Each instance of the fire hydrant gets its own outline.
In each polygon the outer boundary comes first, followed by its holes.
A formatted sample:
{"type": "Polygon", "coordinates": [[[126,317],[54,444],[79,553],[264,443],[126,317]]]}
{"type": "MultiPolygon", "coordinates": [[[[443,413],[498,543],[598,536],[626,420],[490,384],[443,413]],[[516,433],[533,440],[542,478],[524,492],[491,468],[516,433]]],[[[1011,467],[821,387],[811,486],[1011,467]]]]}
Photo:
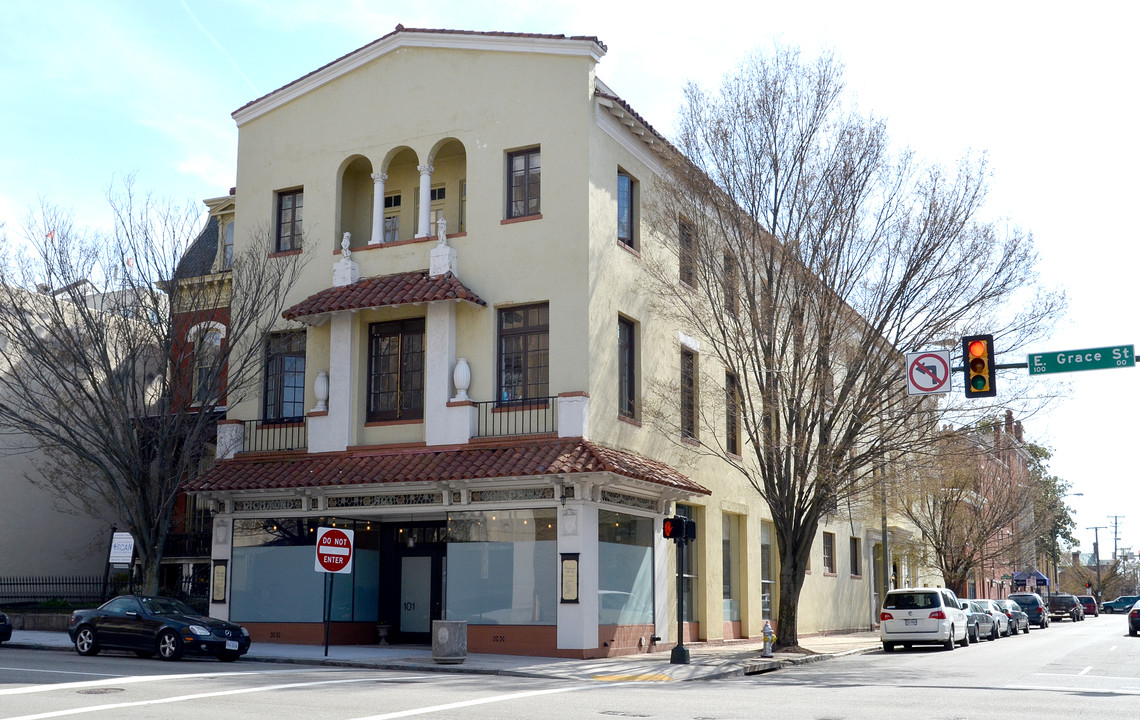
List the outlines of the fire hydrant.
{"type": "Polygon", "coordinates": [[[762,633],[764,641],[762,657],[769,658],[773,657],[773,645],[776,640],[776,636],[771,626],[769,621],[765,621],[762,633]]]}

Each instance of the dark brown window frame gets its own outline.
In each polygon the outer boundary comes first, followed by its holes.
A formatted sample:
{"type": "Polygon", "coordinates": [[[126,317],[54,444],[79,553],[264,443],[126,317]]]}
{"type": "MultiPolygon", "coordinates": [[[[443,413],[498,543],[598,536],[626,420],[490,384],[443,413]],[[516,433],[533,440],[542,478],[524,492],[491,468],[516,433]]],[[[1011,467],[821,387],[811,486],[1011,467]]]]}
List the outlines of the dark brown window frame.
{"type": "Polygon", "coordinates": [[[544,302],[525,305],[499,308],[497,320],[498,340],[497,365],[497,395],[499,403],[515,403],[549,396],[549,374],[550,360],[549,337],[549,304],[544,302]],[[517,397],[512,396],[504,385],[505,361],[507,341],[513,338],[528,338],[534,336],[546,336],[545,350],[532,351],[525,347],[528,343],[524,340],[524,348],[521,353],[521,379],[517,385],[521,390],[521,395],[517,397]],[[520,311],[524,313],[524,325],[518,328],[504,329],[504,320],[507,314],[520,311]],[[546,309],[546,323],[530,325],[526,319],[529,310],[546,309]],[[539,373],[544,366],[546,371],[546,380],[542,382],[532,381],[531,373],[539,373]],[[538,364],[533,367],[530,362],[540,356],[545,360],[545,365],[538,364]],[[532,394],[530,388],[537,388],[532,394]]]}
{"type": "Polygon", "coordinates": [[[824,573],[830,575],[836,573],[835,542],[835,534],[830,532],[824,531],[821,546],[823,558],[824,573]],[[830,559],[828,551],[828,541],[830,538],[830,559]]]}
{"type": "Polygon", "coordinates": [[[631,174],[619,168],[617,175],[617,238],[618,242],[632,249],[636,247],[636,234],[635,223],[636,211],[635,207],[636,181],[631,174]]]}
{"type": "Polygon", "coordinates": [[[507,156],[507,188],[506,219],[529,217],[541,214],[541,151],[539,145],[527,149],[511,152],[507,156]],[[521,158],[524,162],[520,171],[514,168],[516,158],[521,158]],[[521,200],[516,200],[516,191],[521,188],[521,200]],[[517,203],[521,203],[521,207],[516,208],[517,203]]]}
{"type": "Polygon", "coordinates": [[[741,402],[738,378],[730,371],[726,371],[726,452],[737,456],[741,456],[740,419],[740,410],[741,402]]]}
{"type": "Polygon", "coordinates": [[[696,244],[694,227],[691,222],[682,217],[678,222],[678,248],[679,270],[679,281],[691,287],[696,287],[696,244]]]}
{"type": "Polygon", "coordinates": [[[630,419],[636,418],[636,329],[633,321],[623,317],[618,317],[618,357],[619,380],[618,415],[630,419]]]}
{"type": "Polygon", "coordinates": [[[267,422],[287,422],[296,421],[304,416],[305,348],[305,330],[271,333],[264,341],[265,355],[265,370],[262,417],[267,422]],[[301,401],[287,401],[285,397],[287,390],[300,388],[301,401]],[[300,368],[287,368],[285,358],[300,358],[300,368]],[[287,408],[296,412],[287,414],[287,408]]]}
{"type": "Polygon", "coordinates": [[[302,187],[297,189],[277,192],[275,232],[275,252],[283,252],[298,251],[302,250],[303,225],[304,191],[302,187]],[[290,213],[288,222],[284,219],[287,208],[290,213]],[[288,199],[290,207],[284,208],[288,199]]]}
{"type": "Polygon", "coordinates": [[[377,422],[422,420],[424,415],[424,398],[426,350],[426,323],[424,318],[412,318],[403,320],[378,322],[369,324],[366,411],[366,422],[373,423],[377,422]],[[379,409],[373,405],[381,396],[395,393],[395,407],[390,409],[379,409]],[[381,356],[390,355],[395,358],[395,371],[386,373],[381,372],[381,356]],[[395,376],[395,390],[378,390],[376,383],[387,376],[395,376]],[[396,339],[395,353],[382,353],[380,347],[384,339],[396,339]]]}
{"type": "Polygon", "coordinates": [[[698,371],[697,354],[689,348],[682,348],[680,366],[680,413],[681,435],[683,439],[697,440],[698,391],[697,373],[698,371]]]}

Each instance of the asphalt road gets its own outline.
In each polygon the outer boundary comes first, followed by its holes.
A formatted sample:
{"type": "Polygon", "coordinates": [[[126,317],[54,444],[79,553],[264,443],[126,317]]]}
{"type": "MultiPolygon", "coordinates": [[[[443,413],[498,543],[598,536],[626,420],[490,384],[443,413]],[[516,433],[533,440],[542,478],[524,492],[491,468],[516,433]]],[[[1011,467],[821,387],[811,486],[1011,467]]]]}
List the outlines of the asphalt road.
{"type": "Polygon", "coordinates": [[[1104,616],[1079,623],[1054,623],[1049,629],[947,652],[936,648],[857,655],[761,675],[700,682],[607,681],[575,682],[479,675],[421,674],[372,670],[188,659],[174,664],[108,653],[86,659],[70,653],[0,648],[0,720],[67,717],[120,718],[283,720],[355,720],[409,717],[533,719],[592,718],[685,718],[704,720],[736,718],[809,718],[813,720],[923,718],[1086,718],[1131,720],[1140,717],[1140,638],[1128,638],[1122,616],[1104,616]]]}

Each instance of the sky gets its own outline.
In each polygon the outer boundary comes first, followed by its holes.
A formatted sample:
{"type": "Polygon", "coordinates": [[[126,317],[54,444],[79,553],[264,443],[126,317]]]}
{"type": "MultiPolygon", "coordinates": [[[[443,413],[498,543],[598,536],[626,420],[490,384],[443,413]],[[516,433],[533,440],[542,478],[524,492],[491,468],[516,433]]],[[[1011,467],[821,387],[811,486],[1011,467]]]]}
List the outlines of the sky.
{"type": "MultiPolygon", "coordinates": [[[[134,173],[137,187],[184,204],[223,195],[234,185],[237,141],[233,110],[393,30],[395,26],[596,36],[608,47],[597,74],[660,132],[671,138],[686,81],[712,88],[750,52],[795,45],[809,55],[831,50],[845,63],[847,84],[861,109],[884,119],[894,144],[949,167],[966,153],[987,152],[993,174],[986,214],[1034,234],[1042,281],[1069,294],[1069,314],[1033,353],[1140,343],[1140,323],[1130,310],[1137,306],[1138,226],[1129,220],[1140,197],[1140,133],[1136,129],[1140,3],[1093,1],[1083,3],[962,0],[958,3],[708,0],[699,5],[659,3],[651,10],[641,4],[590,0],[394,2],[390,0],[40,0],[34,3],[3,2],[0,48],[0,219],[15,238],[29,211],[43,201],[72,210],[78,227],[107,228],[106,190],[116,179],[134,173]]],[[[1050,471],[1070,483],[1081,549],[1090,553],[1098,525],[1102,560],[1116,547],[1140,550],[1140,479],[1136,470],[1136,412],[1140,407],[1140,367],[1043,376],[1033,379],[1067,395],[1047,412],[1023,419],[1027,439],[1053,449],[1050,471]]],[[[1026,358],[1002,356],[1000,362],[1024,362],[1026,358]]]]}

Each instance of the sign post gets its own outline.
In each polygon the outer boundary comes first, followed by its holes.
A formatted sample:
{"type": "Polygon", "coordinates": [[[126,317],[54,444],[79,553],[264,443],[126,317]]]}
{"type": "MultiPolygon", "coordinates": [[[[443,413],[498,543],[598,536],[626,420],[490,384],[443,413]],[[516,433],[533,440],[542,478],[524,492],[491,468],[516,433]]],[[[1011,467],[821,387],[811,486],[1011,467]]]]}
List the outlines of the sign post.
{"type": "Polygon", "coordinates": [[[326,597],[324,604],[325,638],[324,656],[328,656],[329,637],[331,621],[331,610],[333,583],[333,575],[352,572],[353,546],[354,531],[345,529],[320,527],[317,534],[315,561],[315,571],[326,573],[327,582],[326,597]]]}

